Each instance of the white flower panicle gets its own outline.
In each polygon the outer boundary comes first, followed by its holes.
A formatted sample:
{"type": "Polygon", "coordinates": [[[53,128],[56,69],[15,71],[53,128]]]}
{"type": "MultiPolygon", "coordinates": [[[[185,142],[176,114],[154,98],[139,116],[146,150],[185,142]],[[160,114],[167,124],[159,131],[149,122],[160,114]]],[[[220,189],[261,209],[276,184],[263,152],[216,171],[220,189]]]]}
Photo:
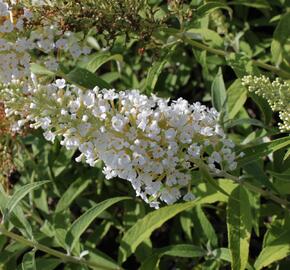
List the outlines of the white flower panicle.
{"type": "Polygon", "coordinates": [[[254,92],[258,95],[261,96],[267,100],[269,104],[273,111],[278,111],[280,119],[284,122],[278,123],[279,127],[282,132],[290,131],[290,84],[282,81],[278,78],[272,82],[267,77],[263,76],[258,77],[249,75],[250,76],[245,76],[242,80],[242,84],[247,87],[249,91],[254,92]]]}
{"type": "Polygon", "coordinates": [[[192,200],[195,196],[191,193],[192,187],[191,171],[197,169],[201,161],[207,164],[211,172],[218,175],[227,170],[234,170],[237,166],[233,142],[227,138],[218,122],[218,113],[214,108],[210,109],[199,103],[190,104],[182,98],[171,102],[165,99],[154,96],[148,97],[136,90],[119,91],[103,89],[83,90],[75,86],[66,84],[65,80],[58,80],[50,85],[21,89],[18,81],[6,86],[6,90],[3,91],[7,114],[15,114],[21,116],[15,128],[20,128],[26,120],[30,122],[32,127],[44,129],[44,138],[53,142],[56,136],[62,136],[61,144],[68,149],[78,149],[81,153],[77,161],[83,160],[93,167],[99,159],[105,164],[103,171],[107,179],[118,177],[129,181],[139,196],[153,207],[158,208],[161,201],[171,205],[181,197],[185,200],[192,200]],[[21,90],[26,94],[21,96],[21,90]]]}

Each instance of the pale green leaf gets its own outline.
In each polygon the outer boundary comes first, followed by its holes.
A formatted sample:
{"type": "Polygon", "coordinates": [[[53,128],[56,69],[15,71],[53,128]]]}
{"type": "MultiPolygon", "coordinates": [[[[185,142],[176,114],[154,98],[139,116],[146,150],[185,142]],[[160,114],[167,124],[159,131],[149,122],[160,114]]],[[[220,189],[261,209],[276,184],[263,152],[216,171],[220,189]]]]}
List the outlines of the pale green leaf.
{"type": "Polygon", "coordinates": [[[154,63],[150,68],[148,72],[148,73],[145,84],[145,91],[150,94],[151,93],[152,93],[155,88],[158,78],[162,71],[164,67],[168,60],[165,58],[166,59],[162,59],[154,63]]]}
{"type": "Polygon", "coordinates": [[[231,258],[232,270],[245,270],[248,260],[249,250],[249,244],[251,233],[252,226],[251,213],[251,209],[248,194],[246,190],[241,186],[237,186],[232,192],[228,202],[227,213],[227,221],[228,237],[229,247],[231,254],[231,258]]]}
{"type": "Polygon", "coordinates": [[[218,72],[211,86],[211,90],[212,104],[217,111],[222,111],[224,107],[226,99],[226,91],[224,82],[221,68],[219,68],[218,72]]]}
{"type": "Polygon", "coordinates": [[[205,3],[205,4],[198,7],[195,13],[196,16],[201,17],[205,16],[218,9],[223,9],[227,10],[230,15],[231,18],[232,16],[232,9],[225,4],[226,3],[218,2],[208,2],[210,3],[205,3]]]}
{"type": "Polygon", "coordinates": [[[143,242],[146,238],[150,237],[151,233],[158,228],[165,222],[181,212],[188,209],[200,204],[207,203],[212,203],[217,201],[220,199],[219,192],[214,194],[191,202],[177,204],[163,207],[146,215],[145,217],[137,221],[137,223],[127,231],[125,233],[121,241],[118,259],[119,263],[123,262],[135,251],[139,244],[143,242]]]}
{"type": "Polygon", "coordinates": [[[146,270],[151,269],[149,270],[159,269],[158,265],[161,258],[161,257],[166,255],[169,256],[176,257],[191,258],[202,257],[206,255],[206,251],[204,250],[200,247],[192,245],[186,244],[182,244],[178,245],[170,246],[158,249],[154,249],[151,256],[146,259],[142,264],[140,270],[146,270]]]}
{"type": "Polygon", "coordinates": [[[35,258],[35,250],[30,251],[32,252],[27,253],[23,256],[22,265],[22,270],[38,270],[36,269],[35,258]]]}
{"type": "Polygon", "coordinates": [[[111,258],[106,254],[96,249],[86,248],[89,252],[89,253],[86,257],[86,259],[90,262],[92,262],[104,267],[106,269],[120,269],[120,266],[111,258]]]}
{"type": "Polygon", "coordinates": [[[107,89],[111,88],[110,84],[105,81],[93,73],[83,68],[77,67],[67,74],[58,74],[62,77],[67,81],[71,83],[73,83],[81,87],[86,87],[84,88],[92,89],[96,86],[100,87],[101,88],[107,88],[107,89]]]}
{"type": "Polygon", "coordinates": [[[100,215],[101,213],[114,204],[120,202],[120,201],[130,199],[130,197],[117,197],[115,198],[108,199],[104,201],[103,201],[92,207],[83,214],[76,220],[74,222],[70,227],[67,232],[65,240],[66,244],[70,251],[73,250],[74,247],[79,240],[80,237],[83,232],[87,229],[94,219],[100,215]]]}
{"type": "Polygon", "coordinates": [[[258,159],[276,151],[290,145],[290,137],[288,136],[286,137],[285,137],[268,142],[257,145],[251,145],[244,148],[242,150],[245,154],[246,155],[238,160],[238,166],[243,166],[248,163],[258,159]]]}
{"type": "Polygon", "coordinates": [[[193,222],[195,231],[197,228],[199,233],[200,231],[200,234],[205,236],[207,241],[205,243],[209,242],[211,245],[211,246],[215,247],[218,245],[218,241],[217,236],[213,227],[200,205],[199,205],[195,207],[193,211],[193,218],[194,216],[193,222]]]}
{"type": "Polygon", "coordinates": [[[204,28],[200,29],[201,28],[191,28],[184,33],[184,34],[187,38],[192,39],[199,39],[197,40],[203,39],[205,43],[210,43],[215,46],[220,47],[222,47],[224,42],[222,37],[219,34],[212,30],[204,28]]]}
{"type": "Polygon", "coordinates": [[[91,55],[90,55],[88,60],[86,56],[86,61],[79,64],[78,66],[87,70],[93,73],[94,73],[104,64],[108,62],[113,60],[116,61],[123,61],[123,59],[122,55],[118,54],[112,55],[108,52],[98,52],[98,53],[91,55]]]}
{"type": "Polygon", "coordinates": [[[258,270],[262,269],[262,268],[267,266],[274,262],[276,262],[284,258],[290,254],[290,231],[288,230],[281,234],[277,239],[273,241],[262,250],[257,259],[254,265],[255,269],[258,270]]]}
{"type": "Polygon", "coordinates": [[[259,9],[271,9],[271,7],[268,2],[267,0],[257,0],[253,1],[249,0],[235,0],[230,2],[230,5],[242,5],[259,9]]]}
{"type": "Polygon", "coordinates": [[[290,147],[285,154],[283,158],[283,162],[284,161],[290,157],[290,147]]]}
{"type": "Polygon", "coordinates": [[[40,75],[55,76],[55,73],[51,71],[45,67],[35,63],[31,63],[30,66],[31,72],[36,75],[40,75]]]}
{"type": "Polygon", "coordinates": [[[290,39],[290,26],[289,28],[290,22],[290,12],[288,12],[282,16],[274,32],[273,39],[271,45],[272,61],[273,61],[275,65],[280,65],[283,60],[284,53],[285,54],[289,54],[289,50],[287,53],[286,48],[288,42],[289,45],[290,39]]]}
{"type": "MultiPolygon", "coordinates": [[[[15,226],[25,235],[30,239],[34,238],[33,237],[32,229],[30,224],[25,216],[21,207],[17,205],[11,214],[10,218],[10,222],[15,226]],[[24,231],[22,229],[23,227],[24,231]]],[[[0,210],[2,213],[3,215],[5,212],[5,208],[9,199],[4,190],[1,184],[0,185],[0,210]]]]}
{"type": "Polygon", "coordinates": [[[238,78],[237,81],[236,79],[227,90],[227,97],[228,115],[229,119],[233,119],[244,105],[246,101],[247,97],[247,92],[246,88],[241,85],[241,82],[238,78]]]}
{"type": "Polygon", "coordinates": [[[67,209],[77,196],[83,192],[86,189],[90,182],[89,180],[84,181],[85,180],[81,179],[81,178],[72,183],[62,196],[58,202],[57,207],[56,205],[55,213],[58,213],[62,211],[67,209]]]}
{"type": "Polygon", "coordinates": [[[5,213],[5,216],[9,216],[9,215],[14,209],[19,202],[28,194],[33,190],[38,188],[43,185],[52,182],[50,181],[39,181],[41,182],[36,182],[27,184],[19,188],[12,196],[7,202],[4,213],[5,213]]]}
{"type": "Polygon", "coordinates": [[[43,270],[51,270],[55,269],[58,265],[62,263],[63,262],[59,259],[53,258],[37,258],[36,261],[36,269],[43,270]]]}

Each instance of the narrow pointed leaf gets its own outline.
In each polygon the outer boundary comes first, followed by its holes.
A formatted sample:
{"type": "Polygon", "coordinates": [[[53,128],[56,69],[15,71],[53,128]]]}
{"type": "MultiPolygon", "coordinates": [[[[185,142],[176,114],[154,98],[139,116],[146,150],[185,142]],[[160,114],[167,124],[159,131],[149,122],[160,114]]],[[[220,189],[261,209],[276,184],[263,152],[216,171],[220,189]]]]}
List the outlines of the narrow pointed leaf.
{"type": "Polygon", "coordinates": [[[136,249],[143,241],[149,237],[153,231],[161,226],[165,222],[181,212],[188,209],[200,204],[207,203],[212,203],[218,201],[220,198],[219,192],[214,195],[211,195],[194,201],[167,206],[161,208],[148,214],[143,218],[141,219],[132,227],[125,233],[121,241],[118,260],[120,264],[125,261],[136,249]]]}
{"type": "Polygon", "coordinates": [[[16,191],[8,201],[6,207],[5,211],[5,215],[9,215],[20,201],[28,194],[33,190],[38,188],[43,185],[52,182],[50,181],[40,181],[42,182],[38,182],[27,184],[24,186],[23,186],[16,191]]]}
{"type": "Polygon", "coordinates": [[[66,209],[67,209],[77,196],[83,192],[87,187],[90,181],[84,181],[84,180],[80,178],[71,184],[70,186],[65,192],[60,199],[56,207],[55,213],[58,213],[66,209]]]}
{"type": "Polygon", "coordinates": [[[114,204],[123,200],[126,200],[131,198],[129,197],[115,197],[117,198],[113,198],[103,201],[92,207],[88,210],[76,220],[74,222],[69,229],[66,235],[65,241],[70,251],[73,250],[74,247],[79,240],[79,239],[81,235],[89,226],[95,218],[101,214],[101,213],[114,204]]]}
{"type": "Polygon", "coordinates": [[[22,261],[22,270],[36,270],[35,255],[35,250],[33,250],[30,252],[25,254],[22,261]]]}
{"type": "Polygon", "coordinates": [[[212,84],[211,89],[212,102],[215,109],[220,112],[221,111],[223,110],[225,104],[226,98],[226,91],[222,73],[221,68],[220,68],[212,84]]]}
{"type": "Polygon", "coordinates": [[[155,88],[158,78],[162,71],[164,67],[167,62],[167,59],[162,59],[164,60],[160,60],[154,63],[152,67],[149,69],[146,81],[145,88],[145,89],[148,94],[152,93],[155,88]]]}
{"type": "Polygon", "coordinates": [[[232,192],[228,201],[227,216],[228,239],[230,252],[231,252],[231,258],[232,270],[245,270],[248,260],[249,250],[249,244],[251,232],[252,225],[251,214],[251,209],[248,194],[246,190],[241,186],[237,186],[232,192]]]}
{"type": "Polygon", "coordinates": [[[166,256],[164,255],[176,257],[191,258],[202,257],[206,255],[206,251],[201,248],[197,246],[186,244],[181,244],[179,245],[169,246],[167,247],[153,250],[152,255],[145,260],[142,264],[140,270],[154,269],[158,269],[159,262],[162,256],[166,256]]]}
{"type": "Polygon", "coordinates": [[[69,82],[78,85],[78,86],[87,88],[92,89],[96,86],[100,87],[101,88],[111,88],[110,84],[105,81],[98,76],[91,72],[83,68],[77,67],[67,74],[58,74],[62,77],[69,82]]]}
{"type": "Polygon", "coordinates": [[[118,54],[112,55],[110,53],[106,52],[101,52],[103,53],[99,53],[89,56],[90,57],[89,61],[84,62],[79,65],[79,67],[84,68],[93,73],[94,73],[104,64],[108,62],[113,60],[116,61],[123,61],[123,59],[122,55],[118,54]]]}
{"type": "Polygon", "coordinates": [[[290,230],[283,232],[280,236],[279,236],[267,246],[264,247],[264,248],[259,255],[254,265],[255,269],[258,270],[263,269],[261,268],[266,267],[269,265],[274,262],[276,262],[284,258],[290,254],[290,230]]]}
{"type": "Polygon", "coordinates": [[[249,163],[267,155],[285,147],[289,145],[290,145],[290,137],[289,136],[285,137],[268,142],[257,145],[251,145],[241,150],[245,153],[245,156],[239,159],[238,162],[238,166],[243,166],[249,163]]]}

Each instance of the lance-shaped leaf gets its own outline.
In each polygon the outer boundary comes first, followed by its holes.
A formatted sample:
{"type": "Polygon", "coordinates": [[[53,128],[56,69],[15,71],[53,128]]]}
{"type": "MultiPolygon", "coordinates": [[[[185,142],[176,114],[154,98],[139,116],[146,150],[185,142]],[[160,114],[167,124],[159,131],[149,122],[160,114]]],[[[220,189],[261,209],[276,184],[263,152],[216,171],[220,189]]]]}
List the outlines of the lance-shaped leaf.
{"type": "Polygon", "coordinates": [[[72,251],[76,243],[78,242],[81,235],[89,226],[95,218],[101,214],[101,213],[114,204],[123,200],[126,200],[131,198],[129,197],[117,197],[115,198],[108,199],[104,201],[103,201],[92,207],[88,210],[76,220],[74,222],[71,226],[67,232],[65,240],[67,246],[70,252],[71,251],[72,251]]]}
{"type": "Polygon", "coordinates": [[[252,226],[251,213],[251,208],[247,191],[239,184],[232,192],[229,198],[227,212],[227,219],[228,239],[229,247],[231,254],[231,258],[232,270],[245,270],[248,260],[249,250],[249,244],[251,233],[252,226]]]}
{"type": "Polygon", "coordinates": [[[36,182],[24,185],[17,190],[8,201],[6,207],[5,206],[4,216],[7,217],[14,209],[21,200],[30,192],[35,189],[38,188],[43,185],[52,182],[50,181],[42,181],[40,182],[36,182]]]}
{"type": "Polygon", "coordinates": [[[166,256],[164,255],[176,257],[191,258],[201,257],[205,256],[207,252],[200,247],[192,245],[186,244],[181,244],[179,245],[169,246],[167,247],[153,250],[152,255],[145,260],[142,264],[140,270],[154,269],[158,269],[159,262],[162,256],[166,256]]]}
{"type": "Polygon", "coordinates": [[[88,186],[89,182],[88,180],[86,181],[80,178],[71,184],[70,186],[65,192],[60,199],[56,207],[55,213],[58,213],[68,208],[75,198],[88,186]]]}
{"type": "Polygon", "coordinates": [[[167,206],[159,209],[148,214],[143,218],[141,219],[125,233],[121,241],[118,259],[119,263],[124,262],[136,249],[143,241],[149,237],[153,231],[161,226],[165,222],[181,212],[188,209],[200,204],[207,203],[212,203],[220,200],[220,193],[216,192],[214,195],[210,195],[200,199],[194,201],[167,206]]]}

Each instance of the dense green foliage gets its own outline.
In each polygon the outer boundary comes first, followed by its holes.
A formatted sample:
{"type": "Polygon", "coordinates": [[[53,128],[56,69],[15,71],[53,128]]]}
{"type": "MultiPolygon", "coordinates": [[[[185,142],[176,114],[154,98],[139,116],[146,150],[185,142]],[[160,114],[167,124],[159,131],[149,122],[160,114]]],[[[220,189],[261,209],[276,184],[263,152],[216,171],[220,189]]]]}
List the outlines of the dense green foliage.
{"type": "MultiPolygon", "coordinates": [[[[61,66],[55,73],[37,63],[37,53],[31,68],[41,81],[48,82],[60,77],[85,89],[96,86],[119,89],[139,89],[147,95],[154,94],[174,100],[180,97],[215,107],[220,113],[220,123],[229,137],[236,143],[236,152],[246,154],[238,159],[238,167],[231,175],[226,174],[221,178],[210,175],[206,169],[199,172],[192,171],[193,193],[196,197],[194,201],[177,203],[154,210],[137,197],[129,182],[116,179],[108,181],[103,177],[101,160],[94,168],[75,161],[78,152],[65,150],[57,140],[53,143],[46,142],[41,133],[28,128],[18,135],[10,134],[5,123],[6,119],[0,106],[0,208],[2,215],[0,229],[0,269],[35,269],[40,270],[69,269],[209,269],[258,270],[263,268],[285,270],[290,269],[290,203],[290,137],[286,130],[279,130],[278,123],[282,121],[271,108],[266,99],[247,88],[252,83],[242,84],[244,75],[266,76],[272,81],[277,77],[289,84],[290,76],[290,3],[286,0],[267,0],[206,1],[156,0],[140,1],[58,1],[45,11],[38,7],[34,7],[39,14],[37,23],[41,25],[41,17],[50,15],[51,20],[63,18],[63,27],[77,32],[93,50],[88,56],[81,56],[76,60],[68,59],[66,55],[60,56],[61,66]]],[[[284,121],[290,118],[289,112],[290,100],[283,98],[284,121]]]]}

